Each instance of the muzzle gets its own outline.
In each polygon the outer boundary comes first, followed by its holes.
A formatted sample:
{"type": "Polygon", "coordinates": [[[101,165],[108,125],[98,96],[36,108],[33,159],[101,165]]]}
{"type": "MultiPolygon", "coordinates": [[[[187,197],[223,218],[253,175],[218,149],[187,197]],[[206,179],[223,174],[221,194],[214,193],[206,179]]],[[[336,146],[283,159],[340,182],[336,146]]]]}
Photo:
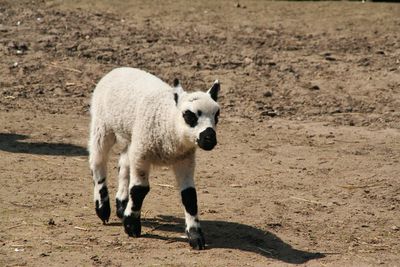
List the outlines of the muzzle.
{"type": "Polygon", "coordinates": [[[215,130],[209,127],[210,128],[206,128],[203,132],[200,133],[198,140],[197,138],[197,142],[200,148],[201,148],[208,151],[213,149],[217,143],[216,134],[215,130]]]}

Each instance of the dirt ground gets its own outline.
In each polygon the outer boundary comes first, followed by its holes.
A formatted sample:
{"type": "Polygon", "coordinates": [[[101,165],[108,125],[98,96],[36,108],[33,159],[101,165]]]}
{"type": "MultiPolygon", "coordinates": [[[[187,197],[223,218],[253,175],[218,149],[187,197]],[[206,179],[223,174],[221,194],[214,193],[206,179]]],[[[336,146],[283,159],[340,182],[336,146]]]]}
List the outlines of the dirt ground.
{"type": "MultiPolygon", "coordinates": [[[[351,2],[303,2],[231,1],[96,1],[22,1],[0,0],[0,266],[133,266],[140,263],[146,266],[273,266],[297,264],[312,266],[399,266],[400,262],[400,31],[400,4],[351,2]],[[153,169],[151,176],[151,190],[143,206],[143,237],[136,239],[127,237],[116,215],[113,198],[111,223],[105,225],[97,218],[92,201],[92,183],[87,161],[88,111],[91,93],[100,77],[116,66],[132,66],[144,69],[170,82],[177,76],[188,90],[206,90],[215,78],[221,81],[221,116],[218,132],[219,145],[211,152],[199,151],[196,179],[202,225],[206,236],[207,250],[192,251],[183,236],[183,210],[171,170],[165,167],[153,169]]],[[[116,191],[117,157],[119,150],[115,149],[109,167],[109,190],[116,191]]]]}

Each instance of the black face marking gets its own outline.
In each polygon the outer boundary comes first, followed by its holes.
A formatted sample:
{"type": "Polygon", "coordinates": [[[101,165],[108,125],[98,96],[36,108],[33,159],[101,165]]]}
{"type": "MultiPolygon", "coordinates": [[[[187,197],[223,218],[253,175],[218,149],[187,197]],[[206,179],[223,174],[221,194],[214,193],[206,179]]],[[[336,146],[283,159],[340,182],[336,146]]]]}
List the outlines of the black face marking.
{"type": "Polygon", "coordinates": [[[197,125],[198,119],[196,115],[196,114],[189,110],[187,110],[183,113],[183,117],[185,121],[189,126],[193,128],[194,127],[197,125]]]}
{"type": "Polygon", "coordinates": [[[128,199],[122,200],[118,200],[120,199],[116,198],[116,211],[118,218],[122,219],[123,217],[124,212],[128,202],[128,199]]]}
{"type": "Polygon", "coordinates": [[[215,119],[214,117],[215,124],[217,124],[219,120],[220,111],[219,109],[215,115],[215,119]]]}
{"type": "Polygon", "coordinates": [[[101,179],[97,182],[99,185],[105,182],[106,178],[105,177],[101,179]]]}
{"type": "Polygon", "coordinates": [[[203,234],[201,228],[195,228],[193,227],[186,231],[186,233],[188,237],[189,243],[192,248],[197,250],[201,250],[205,249],[205,239],[203,234]]]}
{"type": "Polygon", "coordinates": [[[181,84],[180,83],[179,79],[175,78],[173,82],[173,86],[176,87],[177,87],[181,84]]]}
{"type": "Polygon", "coordinates": [[[209,95],[210,94],[212,99],[215,101],[217,101],[218,97],[218,94],[220,89],[220,85],[217,81],[217,83],[214,83],[212,87],[209,91],[209,95]]]}
{"type": "Polygon", "coordinates": [[[149,192],[150,188],[149,186],[140,186],[136,185],[132,187],[130,191],[130,195],[132,199],[133,202],[132,211],[140,211],[142,206],[143,201],[148,192],[149,192]]]}
{"type": "Polygon", "coordinates": [[[201,110],[197,111],[198,118],[199,117],[202,115],[202,111],[201,110]]]}
{"type": "Polygon", "coordinates": [[[178,102],[178,94],[176,93],[174,93],[174,100],[177,105],[178,102]]]}
{"type": "Polygon", "coordinates": [[[198,210],[197,205],[197,200],[196,189],[192,187],[190,187],[181,191],[182,202],[185,208],[186,212],[193,216],[197,215],[198,210]]]}
{"type": "Polygon", "coordinates": [[[200,148],[201,148],[208,151],[213,149],[217,143],[216,134],[215,130],[209,127],[207,129],[200,133],[199,138],[198,140],[197,138],[197,142],[200,148]]]}

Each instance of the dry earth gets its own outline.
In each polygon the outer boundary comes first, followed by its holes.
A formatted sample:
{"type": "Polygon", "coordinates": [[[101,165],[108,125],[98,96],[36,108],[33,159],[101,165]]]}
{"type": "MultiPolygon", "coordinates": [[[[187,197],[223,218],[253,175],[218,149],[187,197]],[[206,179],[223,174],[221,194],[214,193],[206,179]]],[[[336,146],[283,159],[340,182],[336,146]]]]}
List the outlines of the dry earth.
{"type": "MultiPolygon", "coordinates": [[[[398,266],[400,261],[400,166],[400,4],[350,2],[288,2],[244,1],[239,4],[229,1],[94,1],[0,1],[0,266],[131,266],[141,263],[146,266],[254,266],[304,264],[310,266],[398,266]],[[205,90],[216,77],[222,82],[221,104],[222,108],[218,147],[212,153],[200,151],[196,179],[202,220],[207,242],[207,250],[191,251],[183,236],[183,212],[172,174],[167,168],[154,169],[151,178],[152,189],[144,204],[144,236],[137,239],[127,237],[114,213],[110,224],[104,226],[96,216],[92,201],[92,184],[87,162],[86,146],[89,117],[88,110],[91,93],[98,79],[115,66],[135,66],[149,71],[169,82],[178,76],[185,88],[205,90]]],[[[109,167],[109,188],[115,193],[117,148],[109,167]]]]}

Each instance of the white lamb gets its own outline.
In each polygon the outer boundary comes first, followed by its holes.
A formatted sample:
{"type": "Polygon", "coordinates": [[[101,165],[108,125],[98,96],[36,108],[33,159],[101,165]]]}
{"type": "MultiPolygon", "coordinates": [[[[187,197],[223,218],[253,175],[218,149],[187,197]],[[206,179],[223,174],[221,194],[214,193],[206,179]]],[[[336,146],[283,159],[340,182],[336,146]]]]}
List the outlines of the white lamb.
{"type": "Polygon", "coordinates": [[[203,92],[188,93],[184,91],[176,78],[172,87],[154,76],[144,71],[132,68],[116,68],[100,80],[93,94],[91,109],[91,124],[89,146],[89,160],[94,182],[94,198],[97,214],[103,223],[108,222],[110,215],[110,208],[106,177],[107,172],[106,167],[109,153],[112,146],[118,141],[123,143],[125,148],[121,154],[119,162],[119,183],[116,198],[117,216],[122,219],[125,231],[130,236],[140,236],[141,232],[140,214],[143,201],[150,188],[148,180],[150,165],[171,165],[175,174],[185,209],[186,234],[192,247],[198,249],[204,249],[205,242],[198,218],[197,199],[194,181],[195,151],[197,146],[205,150],[212,150],[217,142],[215,130],[219,114],[219,105],[216,103],[220,86],[217,80],[207,93],[203,92]]]}

